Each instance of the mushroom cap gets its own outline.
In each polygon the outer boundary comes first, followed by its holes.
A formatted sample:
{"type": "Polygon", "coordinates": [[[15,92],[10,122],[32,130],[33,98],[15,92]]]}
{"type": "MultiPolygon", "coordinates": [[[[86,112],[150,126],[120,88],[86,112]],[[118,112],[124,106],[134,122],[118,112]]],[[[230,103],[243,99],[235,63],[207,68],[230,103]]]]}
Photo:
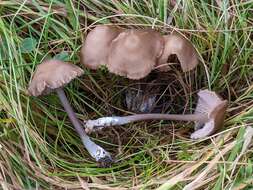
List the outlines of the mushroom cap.
{"type": "Polygon", "coordinates": [[[81,61],[82,64],[87,67],[95,70],[99,68],[99,66],[108,64],[107,63],[107,58],[109,51],[109,47],[113,39],[116,38],[123,29],[117,27],[111,26],[109,26],[99,25],[89,32],[81,49],[80,55],[81,61]]]}
{"type": "Polygon", "coordinates": [[[215,92],[207,90],[201,90],[198,94],[199,97],[197,105],[195,112],[197,114],[207,114],[209,120],[205,121],[201,121],[195,122],[195,126],[196,132],[192,133],[191,138],[194,139],[203,138],[213,134],[217,131],[223,127],[224,120],[228,102],[226,101],[228,100],[222,100],[215,92]]]}
{"type": "MultiPolygon", "coordinates": [[[[164,50],[160,58],[159,59],[157,66],[160,66],[164,64],[166,65],[168,57],[173,54],[176,54],[177,57],[180,62],[182,70],[185,72],[193,69],[197,66],[198,62],[198,53],[190,42],[182,36],[178,34],[170,34],[172,35],[167,35],[163,36],[165,45],[164,50]]],[[[162,71],[166,71],[170,69],[169,68],[168,65],[167,67],[162,67],[158,68],[162,71]]]]}
{"type": "Polygon", "coordinates": [[[58,60],[46,60],[37,66],[36,70],[34,74],[31,82],[28,88],[28,93],[33,96],[35,96],[44,95],[49,93],[53,90],[61,87],[65,85],[78,76],[82,75],[83,74],[83,70],[77,66],[70,63],[68,63],[58,60]]]}
{"type": "Polygon", "coordinates": [[[118,75],[126,77],[130,79],[140,79],[144,77],[150,73],[154,67],[158,59],[161,55],[163,49],[164,43],[162,36],[159,33],[152,30],[138,30],[130,29],[122,32],[112,41],[108,58],[108,68],[110,72],[118,75]]]}

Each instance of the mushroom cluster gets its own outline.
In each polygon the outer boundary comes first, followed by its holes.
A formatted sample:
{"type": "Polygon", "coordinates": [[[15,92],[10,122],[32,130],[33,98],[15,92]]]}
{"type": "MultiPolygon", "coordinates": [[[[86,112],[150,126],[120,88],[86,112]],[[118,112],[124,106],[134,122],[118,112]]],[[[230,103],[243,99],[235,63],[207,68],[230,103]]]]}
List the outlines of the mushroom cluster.
{"type": "MultiPolygon", "coordinates": [[[[110,72],[118,75],[137,80],[145,77],[153,70],[157,68],[161,71],[167,71],[170,69],[167,63],[168,56],[175,54],[179,60],[182,70],[185,72],[192,70],[198,63],[198,55],[195,49],[191,43],[179,34],[163,35],[153,30],[141,29],[124,29],[112,26],[97,26],[88,34],[82,47],[80,56],[81,62],[85,67],[95,70],[104,65],[108,68],[110,72]]],[[[86,132],[97,130],[108,126],[117,125],[121,125],[132,122],[157,119],[162,120],[172,120],[195,121],[195,126],[196,130],[191,136],[192,139],[202,138],[210,135],[214,133],[222,127],[225,115],[227,105],[227,101],[222,99],[214,92],[207,90],[201,90],[198,94],[199,98],[195,113],[186,115],[160,114],[138,114],[122,117],[106,117],[95,120],[88,120],[85,124],[85,131],[80,121],[77,118],[62,88],[75,78],[83,75],[83,70],[77,66],[72,64],[57,60],[46,60],[37,66],[28,89],[29,94],[33,96],[45,95],[53,91],[56,92],[70,120],[88,152],[95,160],[105,166],[110,165],[113,161],[109,153],[90,139],[86,132]]]]}
{"type": "MultiPolygon", "coordinates": [[[[157,68],[161,71],[167,71],[170,69],[167,63],[168,57],[171,55],[176,55],[184,72],[190,71],[196,67],[198,63],[198,55],[196,50],[190,42],[182,36],[176,33],[173,33],[169,35],[162,35],[154,30],[146,29],[124,29],[113,26],[97,26],[88,34],[81,50],[81,62],[84,66],[94,70],[98,69],[101,65],[105,65],[111,73],[112,73],[135,80],[141,79],[145,77],[153,70],[157,68]]],[[[206,137],[213,134],[222,127],[227,106],[227,101],[222,99],[214,92],[207,90],[203,90],[198,93],[199,98],[195,113],[187,115],[163,114],[138,114],[122,117],[118,116],[110,117],[104,117],[94,120],[89,120],[85,122],[86,130],[88,132],[96,131],[109,126],[126,124],[132,122],[146,120],[153,120],[157,119],[162,120],[172,120],[195,121],[195,131],[191,136],[192,139],[197,139],[206,137]]]]}
{"type": "Polygon", "coordinates": [[[167,60],[169,56],[175,54],[180,62],[183,72],[189,71],[196,67],[198,63],[198,55],[192,44],[185,38],[178,34],[162,35],[154,30],[149,29],[124,29],[113,26],[97,26],[88,34],[82,47],[80,55],[81,59],[81,62],[84,66],[94,70],[98,69],[101,65],[105,65],[111,73],[137,80],[143,78],[149,74],[153,69],[158,68],[162,71],[168,70],[167,60]]]}

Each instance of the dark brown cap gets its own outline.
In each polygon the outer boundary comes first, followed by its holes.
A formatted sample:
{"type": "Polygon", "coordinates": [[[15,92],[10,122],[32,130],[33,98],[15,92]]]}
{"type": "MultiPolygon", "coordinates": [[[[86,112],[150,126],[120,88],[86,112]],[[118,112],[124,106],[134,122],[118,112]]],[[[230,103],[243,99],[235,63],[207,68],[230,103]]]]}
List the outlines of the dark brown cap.
{"type": "Polygon", "coordinates": [[[53,90],[61,87],[67,84],[73,79],[83,74],[83,70],[77,66],[72,64],[57,60],[47,60],[38,65],[34,74],[31,82],[28,89],[29,94],[33,96],[37,96],[46,94],[50,93],[53,90]]]}

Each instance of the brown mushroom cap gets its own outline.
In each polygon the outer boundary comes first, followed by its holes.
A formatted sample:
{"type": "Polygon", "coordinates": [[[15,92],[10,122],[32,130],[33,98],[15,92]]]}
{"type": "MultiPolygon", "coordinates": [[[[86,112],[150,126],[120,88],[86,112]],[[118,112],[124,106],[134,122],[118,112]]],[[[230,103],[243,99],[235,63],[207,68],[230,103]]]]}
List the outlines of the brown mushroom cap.
{"type": "Polygon", "coordinates": [[[149,74],[154,67],[158,59],[161,55],[164,45],[162,36],[157,32],[150,30],[138,30],[130,29],[120,33],[116,38],[112,41],[108,58],[108,68],[111,73],[117,74],[121,76],[124,76],[130,79],[140,79],[144,77],[149,74]]]}
{"type": "Polygon", "coordinates": [[[38,96],[43,94],[47,94],[49,93],[54,89],[60,88],[68,83],[73,79],[83,74],[83,70],[77,66],[72,64],[57,60],[47,60],[38,65],[34,74],[31,82],[28,89],[29,94],[33,96],[38,96]]]}
{"type": "MultiPolygon", "coordinates": [[[[182,36],[178,34],[170,34],[172,35],[167,35],[163,36],[165,43],[164,51],[159,59],[157,66],[160,66],[164,64],[166,65],[168,57],[173,54],[176,54],[177,57],[180,62],[181,66],[181,67],[184,72],[189,71],[196,67],[198,63],[198,56],[197,52],[191,43],[186,39],[182,36]]],[[[158,68],[162,71],[166,71],[170,68],[167,65],[167,67],[162,67],[158,68]]]]}
{"type": "Polygon", "coordinates": [[[224,121],[226,111],[227,107],[227,100],[222,100],[215,92],[207,90],[201,90],[198,94],[199,97],[197,105],[195,112],[196,114],[201,113],[205,113],[209,116],[207,121],[199,121],[195,123],[195,128],[196,130],[191,136],[192,139],[196,139],[203,138],[209,136],[213,134],[217,131],[222,128],[224,121]]]}
{"type": "Polygon", "coordinates": [[[94,29],[89,32],[83,45],[81,49],[80,55],[81,59],[81,63],[85,66],[91,69],[97,69],[99,66],[108,64],[107,63],[107,58],[109,50],[109,47],[113,39],[115,39],[123,29],[118,28],[113,26],[105,26],[101,25],[94,28],[94,29]]]}

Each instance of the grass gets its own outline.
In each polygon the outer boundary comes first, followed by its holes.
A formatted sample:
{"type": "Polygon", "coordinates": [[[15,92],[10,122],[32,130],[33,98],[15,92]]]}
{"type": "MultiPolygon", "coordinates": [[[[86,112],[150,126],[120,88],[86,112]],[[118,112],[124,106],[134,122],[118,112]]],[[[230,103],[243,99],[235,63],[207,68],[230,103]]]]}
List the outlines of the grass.
{"type": "MultiPolygon", "coordinates": [[[[201,0],[179,1],[179,6],[172,5],[174,1],[158,0],[141,1],[91,0],[78,0],[74,1],[64,0],[23,1],[1,0],[0,5],[0,165],[0,181],[2,189],[141,189],[184,189],[253,189],[252,144],[249,130],[253,122],[253,34],[253,1],[241,1],[237,0],[225,1],[207,1],[201,0]],[[28,97],[26,89],[35,68],[43,59],[56,56],[79,65],[79,50],[87,32],[97,24],[108,24],[119,25],[126,28],[154,28],[164,34],[176,30],[189,38],[199,52],[201,64],[195,71],[189,74],[183,74],[179,69],[163,74],[167,82],[168,90],[163,93],[171,98],[171,112],[191,111],[194,106],[194,99],[198,90],[208,88],[216,91],[230,102],[224,129],[214,136],[198,141],[190,140],[189,135],[193,130],[192,123],[164,122],[137,123],[122,127],[108,130],[92,135],[95,141],[112,153],[118,161],[110,168],[98,168],[93,160],[88,155],[72,127],[55,94],[38,98],[28,97]]],[[[67,94],[80,119],[95,118],[106,115],[128,113],[124,106],[124,90],[134,82],[111,74],[102,69],[96,72],[85,70],[85,76],[74,81],[66,87],[67,94]]]]}

